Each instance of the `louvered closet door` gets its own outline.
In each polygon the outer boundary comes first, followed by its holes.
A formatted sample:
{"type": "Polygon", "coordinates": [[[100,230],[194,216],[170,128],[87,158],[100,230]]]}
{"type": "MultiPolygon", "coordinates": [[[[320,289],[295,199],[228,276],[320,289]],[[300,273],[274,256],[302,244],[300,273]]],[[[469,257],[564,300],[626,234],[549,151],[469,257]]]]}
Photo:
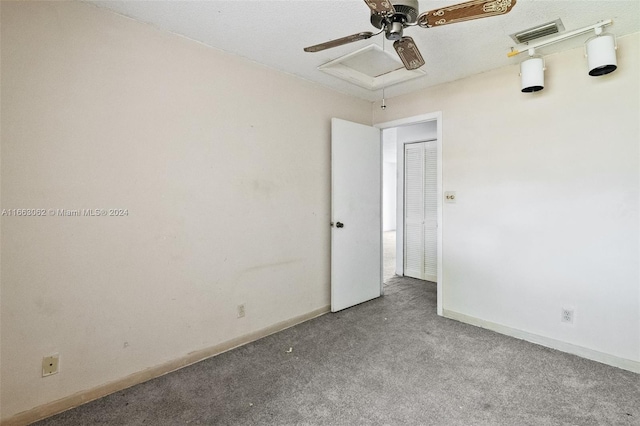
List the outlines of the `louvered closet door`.
{"type": "Polygon", "coordinates": [[[424,142],[424,241],[424,261],[423,265],[424,279],[433,282],[437,282],[437,146],[436,141],[424,142]]]}
{"type": "Polygon", "coordinates": [[[424,232],[423,228],[424,212],[424,180],[423,176],[424,162],[424,143],[415,143],[413,144],[405,144],[405,164],[404,168],[405,174],[404,178],[405,186],[404,201],[405,199],[404,214],[405,214],[404,221],[405,226],[404,233],[404,272],[405,276],[423,279],[424,245],[424,232]]]}
{"type": "Polygon", "coordinates": [[[407,276],[436,282],[437,278],[437,145],[435,141],[409,144],[405,144],[405,191],[404,195],[405,205],[404,253],[405,257],[404,273],[407,276]]]}

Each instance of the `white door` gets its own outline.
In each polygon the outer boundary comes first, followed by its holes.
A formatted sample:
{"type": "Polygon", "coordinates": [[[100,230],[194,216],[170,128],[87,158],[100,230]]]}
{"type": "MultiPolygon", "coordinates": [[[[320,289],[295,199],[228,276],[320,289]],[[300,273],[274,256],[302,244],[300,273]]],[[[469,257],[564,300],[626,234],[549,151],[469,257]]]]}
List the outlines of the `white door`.
{"type": "Polygon", "coordinates": [[[424,142],[425,159],[424,164],[424,248],[423,268],[424,279],[433,282],[437,282],[437,237],[438,215],[437,167],[437,141],[424,142]]]}
{"type": "Polygon", "coordinates": [[[404,275],[424,280],[437,281],[437,145],[435,141],[410,144],[405,144],[404,166],[405,174],[404,179],[405,189],[404,198],[405,202],[404,211],[404,275]]]}
{"type": "Polygon", "coordinates": [[[332,201],[331,262],[331,311],[335,312],[381,296],[382,286],[382,267],[381,168],[382,164],[380,130],[372,127],[332,118],[332,183],[331,187],[332,201]]]}

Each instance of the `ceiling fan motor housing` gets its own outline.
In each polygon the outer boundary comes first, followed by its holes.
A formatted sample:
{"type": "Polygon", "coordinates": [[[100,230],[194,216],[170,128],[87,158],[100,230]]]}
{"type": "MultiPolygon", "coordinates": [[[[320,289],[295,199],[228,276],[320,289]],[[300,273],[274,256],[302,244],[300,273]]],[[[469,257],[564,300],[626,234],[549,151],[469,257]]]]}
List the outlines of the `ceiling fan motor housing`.
{"type": "Polygon", "coordinates": [[[385,31],[385,35],[388,40],[396,41],[401,39],[403,35],[403,25],[401,21],[393,21],[387,25],[385,31]]]}
{"type": "Polygon", "coordinates": [[[372,12],[371,17],[371,22],[374,27],[381,29],[386,26],[393,26],[396,28],[391,28],[391,31],[387,31],[387,38],[390,39],[397,39],[393,35],[390,38],[390,34],[395,34],[400,33],[400,38],[402,35],[402,25],[405,23],[412,24],[416,22],[419,12],[418,0],[391,0],[392,5],[394,6],[395,12],[393,15],[387,16],[372,12]],[[400,27],[400,31],[396,30],[400,27]],[[393,24],[400,24],[400,26],[396,25],[393,24]]]}

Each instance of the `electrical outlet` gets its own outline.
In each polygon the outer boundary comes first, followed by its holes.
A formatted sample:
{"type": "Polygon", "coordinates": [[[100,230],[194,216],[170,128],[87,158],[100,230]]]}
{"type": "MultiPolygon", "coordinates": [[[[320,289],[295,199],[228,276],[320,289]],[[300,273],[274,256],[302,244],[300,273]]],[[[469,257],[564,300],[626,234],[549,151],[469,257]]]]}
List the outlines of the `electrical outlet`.
{"type": "Polygon", "coordinates": [[[245,305],[243,304],[237,306],[237,318],[241,318],[245,317],[245,305]]]}
{"type": "Polygon", "coordinates": [[[445,197],[445,202],[448,203],[456,203],[456,192],[454,191],[447,191],[444,193],[445,197]]]}
{"type": "Polygon", "coordinates": [[[574,320],[574,310],[572,309],[566,308],[562,308],[561,315],[561,322],[567,323],[569,324],[573,324],[574,320]]]}
{"type": "Polygon", "coordinates": [[[46,377],[58,373],[59,367],[59,354],[54,354],[49,356],[43,357],[42,362],[42,377],[46,377]]]}

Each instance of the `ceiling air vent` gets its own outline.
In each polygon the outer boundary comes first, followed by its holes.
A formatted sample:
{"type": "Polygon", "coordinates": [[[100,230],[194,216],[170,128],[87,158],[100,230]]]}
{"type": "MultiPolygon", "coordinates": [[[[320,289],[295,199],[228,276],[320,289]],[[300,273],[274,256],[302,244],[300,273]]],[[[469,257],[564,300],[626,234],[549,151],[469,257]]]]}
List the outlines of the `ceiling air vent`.
{"type": "Polygon", "coordinates": [[[561,32],[565,29],[562,20],[558,19],[554,21],[547,23],[531,28],[509,35],[515,42],[519,44],[524,43],[540,38],[561,32]]]}
{"type": "Polygon", "coordinates": [[[373,44],[331,61],[318,67],[319,70],[369,90],[376,90],[426,75],[425,70],[419,69],[410,71],[405,68],[393,50],[385,51],[377,45],[373,44]]]}

